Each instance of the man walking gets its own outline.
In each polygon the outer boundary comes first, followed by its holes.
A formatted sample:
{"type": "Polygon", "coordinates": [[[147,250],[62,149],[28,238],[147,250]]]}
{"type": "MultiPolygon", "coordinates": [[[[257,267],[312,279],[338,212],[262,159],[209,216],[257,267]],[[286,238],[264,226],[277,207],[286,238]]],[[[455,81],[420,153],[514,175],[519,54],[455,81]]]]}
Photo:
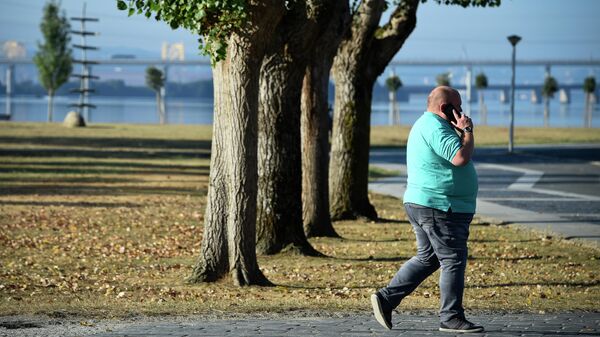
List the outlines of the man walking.
{"type": "Polygon", "coordinates": [[[466,320],[462,304],[464,285],[464,276],[467,259],[467,241],[469,234],[469,225],[474,215],[478,188],[477,177],[471,158],[474,148],[473,124],[470,118],[460,114],[462,101],[457,90],[446,86],[438,86],[429,94],[427,102],[427,110],[414,124],[409,135],[407,146],[407,188],[403,198],[407,215],[416,235],[417,253],[400,268],[388,285],[370,296],[376,320],[387,329],[392,329],[391,313],[393,309],[423,281],[441,267],[439,284],[441,296],[440,319],[440,331],[459,333],[482,332],[484,328],[466,320]]]}

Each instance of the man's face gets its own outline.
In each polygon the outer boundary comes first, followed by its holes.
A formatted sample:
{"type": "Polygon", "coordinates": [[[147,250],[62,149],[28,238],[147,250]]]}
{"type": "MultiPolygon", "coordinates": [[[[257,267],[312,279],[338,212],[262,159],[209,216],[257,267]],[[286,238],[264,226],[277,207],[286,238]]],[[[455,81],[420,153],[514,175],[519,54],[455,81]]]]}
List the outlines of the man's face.
{"type": "Polygon", "coordinates": [[[463,110],[462,109],[461,104],[462,106],[462,101],[460,96],[457,92],[456,94],[452,95],[450,101],[454,108],[458,113],[462,113],[463,110]]]}

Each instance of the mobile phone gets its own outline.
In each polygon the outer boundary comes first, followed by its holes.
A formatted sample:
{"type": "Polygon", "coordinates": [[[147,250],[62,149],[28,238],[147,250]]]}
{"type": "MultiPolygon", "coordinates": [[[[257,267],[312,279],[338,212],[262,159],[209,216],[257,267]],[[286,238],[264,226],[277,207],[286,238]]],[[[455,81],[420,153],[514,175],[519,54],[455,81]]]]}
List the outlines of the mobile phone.
{"type": "MultiPolygon", "coordinates": [[[[454,115],[454,110],[455,112],[454,106],[451,104],[447,103],[443,106],[442,107],[442,111],[447,117],[449,121],[449,122],[453,123],[452,122],[456,123],[457,121],[454,115]]],[[[460,117],[461,113],[460,112],[456,111],[456,112],[460,117]]]]}

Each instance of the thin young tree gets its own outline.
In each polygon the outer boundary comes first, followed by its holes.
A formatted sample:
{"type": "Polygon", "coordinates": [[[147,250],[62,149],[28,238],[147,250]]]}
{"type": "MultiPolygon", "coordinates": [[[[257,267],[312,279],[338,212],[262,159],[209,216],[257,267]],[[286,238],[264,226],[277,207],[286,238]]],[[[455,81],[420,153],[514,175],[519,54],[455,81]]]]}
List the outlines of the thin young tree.
{"type": "Polygon", "coordinates": [[[544,99],[544,125],[546,128],[549,124],[549,119],[550,109],[549,107],[550,103],[550,99],[554,97],[554,95],[558,90],[558,83],[556,79],[552,76],[547,76],[544,81],[542,89],[542,95],[544,99]]]}
{"type": "Polygon", "coordinates": [[[72,71],[72,51],[69,47],[70,39],[70,25],[64,12],[60,12],[59,3],[53,0],[44,5],[42,20],[40,24],[40,28],[43,38],[43,42],[38,44],[38,50],[33,60],[37,67],[41,84],[47,92],[48,96],[47,118],[48,122],[53,122],[53,102],[56,91],[67,81],[72,71]]]}
{"type": "Polygon", "coordinates": [[[188,282],[212,282],[230,275],[235,285],[271,285],[259,268],[256,256],[256,215],[258,100],[260,71],[265,49],[270,42],[274,31],[285,11],[284,2],[275,0],[222,1],[204,0],[191,1],[117,0],[118,9],[128,10],[130,15],[137,13],[165,21],[173,28],[181,26],[202,37],[201,49],[211,56],[214,88],[214,115],[209,184],[203,234],[200,254],[188,282]]]}
{"type": "Polygon", "coordinates": [[[585,94],[585,120],[584,125],[587,127],[591,127],[592,121],[592,116],[594,97],[595,92],[596,88],[596,80],[594,76],[589,76],[585,78],[583,85],[583,90],[585,94]]]}
{"type": "Polygon", "coordinates": [[[399,89],[403,84],[400,78],[392,72],[388,78],[387,78],[385,83],[389,93],[390,108],[389,115],[389,125],[396,125],[400,124],[399,112],[397,108],[397,98],[396,96],[399,89]]]}
{"type": "Polygon", "coordinates": [[[487,108],[484,102],[484,91],[488,86],[488,79],[486,75],[482,72],[475,77],[475,86],[478,92],[479,110],[482,125],[487,125],[487,108]]]}
{"type": "Polygon", "coordinates": [[[156,96],[157,112],[159,118],[159,122],[161,125],[165,124],[166,117],[165,112],[163,108],[163,103],[162,90],[165,84],[165,77],[163,72],[159,69],[155,67],[151,66],[146,69],[145,81],[147,86],[154,91],[156,96]]]}

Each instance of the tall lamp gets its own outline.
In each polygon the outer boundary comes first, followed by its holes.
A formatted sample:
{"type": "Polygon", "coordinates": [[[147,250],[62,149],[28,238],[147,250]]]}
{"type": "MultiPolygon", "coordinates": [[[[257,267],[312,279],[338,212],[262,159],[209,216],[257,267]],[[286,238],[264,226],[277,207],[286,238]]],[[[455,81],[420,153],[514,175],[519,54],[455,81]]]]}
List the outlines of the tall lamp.
{"type": "Polygon", "coordinates": [[[521,37],[516,35],[512,35],[507,37],[508,41],[510,42],[513,48],[512,51],[512,69],[511,92],[511,103],[510,116],[509,137],[508,152],[513,154],[513,147],[514,125],[514,116],[515,94],[515,75],[516,53],[516,47],[517,43],[521,40],[521,37]]]}

